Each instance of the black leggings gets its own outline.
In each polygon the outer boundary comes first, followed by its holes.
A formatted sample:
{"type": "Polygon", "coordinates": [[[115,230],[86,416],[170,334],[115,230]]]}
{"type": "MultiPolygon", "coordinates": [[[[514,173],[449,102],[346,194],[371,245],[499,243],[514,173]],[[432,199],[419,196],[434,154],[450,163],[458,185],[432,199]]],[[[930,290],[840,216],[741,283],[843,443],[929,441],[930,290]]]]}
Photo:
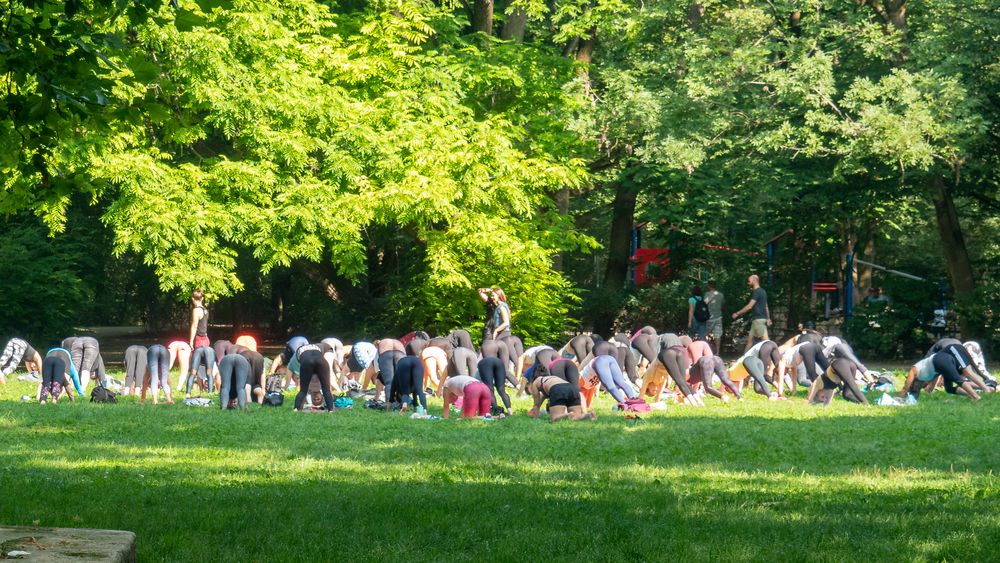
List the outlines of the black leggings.
{"type": "Polygon", "coordinates": [[[508,412],[511,407],[511,401],[505,389],[505,381],[506,369],[499,359],[494,357],[488,357],[479,361],[478,366],[478,370],[481,381],[490,388],[492,405],[495,409],[498,406],[496,396],[498,394],[508,412]],[[495,387],[496,393],[493,392],[495,387]]]}
{"type": "Polygon", "coordinates": [[[965,348],[951,345],[940,352],[936,353],[932,358],[932,362],[936,371],[943,376],[945,389],[949,393],[955,394],[964,381],[964,378],[961,373],[964,369],[957,352],[951,348],[965,348]]]}
{"type": "Polygon", "coordinates": [[[765,367],[765,372],[769,370],[772,365],[777,366],[781,360],[781,354],[779,353],[777,344],[772,341],[765,341],[759,350],[758,355],[765,367]]]}
{"type": "Polygon", "coordinates": [[[51,393],[51,387],[52,383],[58,383],[65,387],[69,386],[66,377],[66,365],[63,359],[57,356],[48,356],[44,358],[42,368],[42,384],[43,388],[48,387],[51,393]]]}
{"type": "Polygon", "coordinates": [[[657,358],[657,351],[659,344],[656,335],[651,335],[643,333],[636,336],[631,343],[632,347],[638,350],[643,357],[650,363],[654,362],[657,358]]]}
{"type": "Polygon", "coordinates": [[[686,396],[691,396],[693,393],[685,378],[685,374],[690,366],[689,356],[683,347],[669,347],[660,351],[658,358],[676,384],[681,393],[686,396]]]}
{"type": "Polygon", "coordinates": [[[394,378],[397,363],[406,355],[398,350],[389,350],[379,355],[377,360],[379,372],[378,379],[382,382],[386,389],[390,387],[394,378]]]}
{"type": "Polygon", "coordinates": [[[806,368],[806,375],[807,381],[803,381],[799,378],[799,383],[804,386],[808,386],[818,377],[826,372],[829,367],[829,363],[824,354],[821,347],[812,343],[805,343],[799,347],[798,352],[802,361],[806,368]]]}
{"type": "Polygon", "coordinates": [[[706,393],[720,399],[723,397],[722,393],[715,389],[712,384],[714,375],[718,377],[723,385],[733,393],[737,398],[742,398],[737,386],[732,382],[726,369],[723,360],[717,356],[704,356],[691,368],[690,373],[693,381],[699,381],[703,383],[706,393]]]}
{"type": "Polygon", "coordinates": [[[493,357],[499,359],[505,367],[509,361],[510,356],[508,347],[505,343],[494,340],[490,340],[483,343],[481,347],[480,352],[483,358],[493,357]]]}
{"type": "Polygon", "coordinates": [[[308,350],[299,356],[300,370],[300,387],[295,399],[294,409],[300,410],[308,392],[308,386],[315,375],[319,380],[327,411],[333,411],[334,403],[330,388],[331,378],[330,367],[320,350],[308,350]]]}
{"type": "Polygon", "coordinates": [[[410,355],[403,358],[396,364],[394,376],[391,387],[387,393],[387,403],[398,401],[406,405],[412,405],[416,402],[425,409],[427,405],[423,384],[424,374],[424,366],[418,357],[410,355]]]}
{"type": "Polygon", "coordinates": [[[843,397],[849,401],[864,404],[869,404],[865,396],[858,387],[854,375],[858,368],[857,364],[852,361],[842,358],[837,358],[831,363],[830,367],[842,381],[844,386],[843,397]]]}
{"type": "Polygon", "coordinates": [[[566,381],[571,384],[576,388],[579,388],[579,379],[580,375],[579,370],[574,363],[566,359],[556,361],[549,369],[549,373],[566,381]]]}
{"type": "Polygon", "coordinates": [[[246,407],[247,403],[246,385],[248,380],[251,368],[249,361],[244,357],[238,354],[228,354],[219,362],[220,382],[220,409],[227,409],[231,399],[235,397],[241,409],[246,407]]]}
{"type": "Polygon", "coordinates": [[[124,361],[126,373],[125,387],[132,388],[138,385],[141,386],[145,378],[147,367],[147,348],[140,345],[132,345],[125,350],[124,361]]]}

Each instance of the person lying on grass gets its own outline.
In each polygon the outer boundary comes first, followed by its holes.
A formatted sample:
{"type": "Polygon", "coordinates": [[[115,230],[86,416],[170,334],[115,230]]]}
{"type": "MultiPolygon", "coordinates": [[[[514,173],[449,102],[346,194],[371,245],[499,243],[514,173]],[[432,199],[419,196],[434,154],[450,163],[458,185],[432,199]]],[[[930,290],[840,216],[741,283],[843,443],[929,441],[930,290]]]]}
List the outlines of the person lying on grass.
{"type": "Polygon", "coordinates": [[[463,398],[461,413],[462,418],[470,418],[480,416],[484,417],[490,415],[492,400],[492,394],[489,388],[483,383],[469,376],[457,375],[446,379],[441,386],[443,394],[444,406],[443,418],[449,418],[450,407],[459,397],[463,398]]]}
{"type": "Polygon", "coordinates": [[[533,379],[528,388],[534,399],[534,404],[529,414],[534,417],[539,416],[539,410],[543,402],[548,398],[548,409],[549,417],[552,422],[568,418],[572,420],[587,419],[597,419],[596,413],[592,412],[584,413],[581,403],[580,393],[577,385],[567,383],[564,379],[549,375],[539,375],[533,379]]]}
{"type": "Polygon", "coordinates": [[[975,371],[971,365],[962,366],[959,353],[957,345],[949,345],[941,351],[922,359],[912,366],[909,371],[901,392],[902,398],[911,393],[915,398],[919,396],[921,390],[940,375],[943,376],[945,389],[948,393],[964,395],[974,402],[980,400],[976,387],[987,393],[993,391],[975,371]]]}

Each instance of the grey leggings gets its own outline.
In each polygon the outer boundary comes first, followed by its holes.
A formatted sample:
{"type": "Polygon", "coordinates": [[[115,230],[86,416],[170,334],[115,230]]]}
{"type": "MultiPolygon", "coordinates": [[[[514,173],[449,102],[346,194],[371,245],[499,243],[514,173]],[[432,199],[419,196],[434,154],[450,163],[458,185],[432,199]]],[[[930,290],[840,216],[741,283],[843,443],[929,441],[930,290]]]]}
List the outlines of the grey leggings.
{"type": "Polygon", "coordinates": [[[165,389],[169,389],[169,376],[170,354],[165,346],[157,344],[148,348],[147,355],[147,365],[151,389],[154,396],[157,394],[161,386],[165,389]]]}
{"type": "Polygon", "coordinates": [[[712,383],[712,375],[717,376],[725,387],[731,391],[736,397],[741,398],[741,395],[736,385],[732,382],[726,369],[723,360],[717,356],[703,356],[698,361],[690,370],[691,380],[702,382],[707,393],[717,398],[723,398],[722,393],[715,389],[712,383]]]}
{"type": "Polygon", "coordinates": [[[764,375],[765,371],[763,362],[757,357],[750,356],[744,359],[743,364],[744,367],[754,382],[754,387],[755,391],[766,396],[770,396],[771,388],[764,375]]]}
{"type": "Polygon", "coordinates": [[[632,399],[639,396],[625,378],[619,365],[617,358],[610,355],[602,355],[595,358],[593,367],[599,378],[602,384],[615,399],[619,403],[624,403],[626,399],[632,399]]]}
{"type": "Polygon", "coordinates": [[[125,386],[133,389],[136,385],[141,386],[145,378],[147,369],[147,357],[148,349],[140,345],[134,345],[127,348],[124,355],[124,360],[126,375],[125,382],[125,386]]]}
{"type": "Polygon", "coordinates": [[[762,362],[764,363],[765,371],[769,370],[772,365],[777,366],[781,360],[781,356],[777,344],[771,341],[767,341],[762,344],[759,350],[758,355],[762,362]]]}
{"type": "Polygon", "coordinates": [[[98,341],[94,338],[90,337],[78,337],[73,342],[70,350],[73,362],[79,373],[82,381],[85,377],[89,377],[89,374],[94,371],[97,364],[100,353],[98,341]]]}
{"type": "Polygon", "coordinates": [[[227,409],[234,394],[240,408],[246,408],[247,403],[246,386],[251,367],[249,361],[239,354],[228,354],[219,362],[220,382],[220,409],[227,409]]]}
{"type": "Polygon", "coordinates": [[[679,346],[673,347],[673,346],[660,351],[658,358],[683,395],[688,396],[692,395],[693,393],[685,378],[685,374],[690,366],[689,356],[684,348],[679,346]]]}
{"type": "Polygon", "coordinates": [[[204,367],[210,393],[214,391],[214,380],[213,373],[216,363],[215,351],[212,347],[206,346],[195,348],[191,355],[190,368],[190,373],[187,379],[185,392],[190,393],[195,378],[198,374],[199,367],[204,367]]]}
{"type": "Polygon", "coordinates": [[[657,357],[657,352],[659,345],[656,336],[643,333],[635,336],[631,343],[632,347],[639,351],[640,354],[650,363],[654,362],[657,357]]]}

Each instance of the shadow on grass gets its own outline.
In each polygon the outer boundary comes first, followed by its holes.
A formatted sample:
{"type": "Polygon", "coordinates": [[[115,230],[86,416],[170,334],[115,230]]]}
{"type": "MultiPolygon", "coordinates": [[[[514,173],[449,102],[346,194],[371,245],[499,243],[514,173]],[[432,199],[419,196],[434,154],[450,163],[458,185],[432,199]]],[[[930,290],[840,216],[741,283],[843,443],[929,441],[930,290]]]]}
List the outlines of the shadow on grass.
{"type": "Polygon", "coordinates": [[[0,461],[0,520],[12,524],[130,529],[139,533],[139,559],[223,561],[367,559],[376,560],[561,560],[684,559],[840,561],[862,555],[881,560],[990,559],[996,552],[1000,493],[990,472],[998,460],[984,406],[933,404],[890,412],[859,409],[798,411],[785,417],[731,412],[672,411],[631,425],[610,415],[593,423],[551,424],[522,417],[498,422],[418,421],[366,411],[304,416],[285,411],[244,413],[131,405],[105,408],[77,405],[55,408],[0,403],[0,442],[6,454],[0,461]]]}

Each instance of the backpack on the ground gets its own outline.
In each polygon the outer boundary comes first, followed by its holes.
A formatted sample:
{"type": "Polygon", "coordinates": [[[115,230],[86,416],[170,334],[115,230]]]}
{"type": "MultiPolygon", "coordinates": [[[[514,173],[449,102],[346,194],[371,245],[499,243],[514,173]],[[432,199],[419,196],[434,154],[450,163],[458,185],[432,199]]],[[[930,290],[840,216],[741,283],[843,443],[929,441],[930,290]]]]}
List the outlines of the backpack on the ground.
{"type": "Polygon", "coordinates": [[[282,380],[282,376],[277,374],[273,374],[266,377],[265,384],[265,392],[269,394],[272,393],[279,393],[283,390],[281,388],[282,380]]]}
{"type": "Polygon", "coordinates": [[[693,314],[694,319],[700,322],[706,322],[710,317],[710,312],[707,304],[703,298],[696,298],[693,314]]]}
{"type": "Polygon", "coordinates": [[[116,394],[105,387],[99,378],[96,380],[97,384],[92,391],[90,402],[95,403],[106,403],[117,404],[117,399],[116,394]]]}
{"type": "Polygon", "coordinates": [[[267,392],[264,397],[263,404],[269,406],[283,406],[284,396],[281,392],[267,392]]]}

